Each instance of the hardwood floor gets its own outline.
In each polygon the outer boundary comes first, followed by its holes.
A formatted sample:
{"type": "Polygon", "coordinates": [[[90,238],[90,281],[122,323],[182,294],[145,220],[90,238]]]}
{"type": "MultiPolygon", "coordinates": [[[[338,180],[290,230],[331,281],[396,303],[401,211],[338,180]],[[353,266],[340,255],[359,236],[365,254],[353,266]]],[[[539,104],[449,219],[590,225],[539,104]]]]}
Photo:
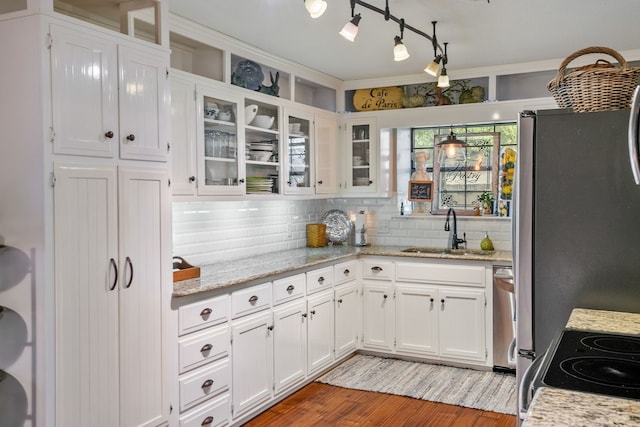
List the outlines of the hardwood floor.
{"type": "Polygon", "coordinates": [[[334,386],[313,382],[244,425],[248,427],[271,426],[357,426],[456,427],[513,427],[517,424],[515,416],[466,408],[452,405],[437,403],[399,396],[341,388],[334,386]]]}

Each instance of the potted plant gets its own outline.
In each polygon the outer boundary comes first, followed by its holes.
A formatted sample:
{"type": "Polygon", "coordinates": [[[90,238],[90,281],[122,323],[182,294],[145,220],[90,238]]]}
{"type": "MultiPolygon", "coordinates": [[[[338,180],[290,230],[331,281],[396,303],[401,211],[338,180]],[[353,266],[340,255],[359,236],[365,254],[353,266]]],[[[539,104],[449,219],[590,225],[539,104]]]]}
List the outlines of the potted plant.
{"type": "Polygon", "coordinates": [[[490,192],[484,192],[478,196],[478,202],[480,202],[481,206],[481,212],[484,214],[489,214],[489,215],[493,213],[493,205],[494,197],[492,193],[490,192]]]}

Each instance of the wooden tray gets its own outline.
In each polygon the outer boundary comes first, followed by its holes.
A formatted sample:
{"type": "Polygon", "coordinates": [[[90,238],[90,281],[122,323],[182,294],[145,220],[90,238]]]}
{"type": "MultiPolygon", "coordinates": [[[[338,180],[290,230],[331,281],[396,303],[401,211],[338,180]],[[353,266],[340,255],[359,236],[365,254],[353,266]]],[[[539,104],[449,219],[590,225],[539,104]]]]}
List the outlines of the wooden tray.
{"type": "Polygon", "coordinates": [[[173,281],[175,282],[195,278],[200,277],[200,268],[192,266],[181,257],[175,256],[173,258],[173,281]]]}

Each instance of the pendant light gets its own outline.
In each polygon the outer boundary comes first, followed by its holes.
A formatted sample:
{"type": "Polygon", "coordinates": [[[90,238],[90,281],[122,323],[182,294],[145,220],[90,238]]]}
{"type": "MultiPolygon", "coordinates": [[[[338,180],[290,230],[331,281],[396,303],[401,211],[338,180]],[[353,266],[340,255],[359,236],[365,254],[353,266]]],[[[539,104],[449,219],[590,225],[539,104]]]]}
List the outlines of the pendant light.
{"type": "Polygon", "coordinates": [[[452,130],[446,139],[438,143],[437,145],[439,152],[438,162],[443,166],[446,162],[453,161],[459,162],[462,161],[466,161],[466,149],[469,145],[462,140],[458,140],[452,130]]]}
{"type": "Polygon", "coordinates": [[[358,32],[358,26],[362,15],[358,14],[354,15],[356,0],[350,0],[351,11],[351,15],[352,19],[348,22],[345,25],[339,33],[343,37],[349,41],[354,42],[356,36],[358,32]]]}
{"type": "Polygon", "coordinates": [[[437,86],[441,88],[446,88],[450,86],[449,79],[446,68],[447,60],[447,47],[448,43],[446,41],[444,44],[444,55],[442,59],[443,64],[441,73],[438,79],[438,81],[437,86]]]}
{"type": "Polygon", "coordinates": [[[443,57],[437,53],[438,44],[436,34],[436,27],[437,21],[432,21],[433,31],[433,35],[431,39],[434,52],[434,57],[433,61],[428,64],[424,71],[434,77],[437,76],[438,72],[440,68],[440,63],[443,57]]]}

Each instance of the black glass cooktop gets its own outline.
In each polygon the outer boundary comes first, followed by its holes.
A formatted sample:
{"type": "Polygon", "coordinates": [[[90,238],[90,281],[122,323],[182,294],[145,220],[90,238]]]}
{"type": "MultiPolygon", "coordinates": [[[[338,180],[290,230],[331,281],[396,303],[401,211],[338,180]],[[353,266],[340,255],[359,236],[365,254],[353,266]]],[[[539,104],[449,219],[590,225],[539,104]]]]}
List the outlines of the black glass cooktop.
{"type": "MultiPolygon", "coordinates": [[[[636,399],[640,399],[640,336],[623,335],[577,330],[564,330],[561,334],[550,360],[547,364],[542,376],[542,383],[549,386],[560,388],[615,396],[636,399]]],[[[550,351],[555,348],[552,344],[550,351]]]]}

